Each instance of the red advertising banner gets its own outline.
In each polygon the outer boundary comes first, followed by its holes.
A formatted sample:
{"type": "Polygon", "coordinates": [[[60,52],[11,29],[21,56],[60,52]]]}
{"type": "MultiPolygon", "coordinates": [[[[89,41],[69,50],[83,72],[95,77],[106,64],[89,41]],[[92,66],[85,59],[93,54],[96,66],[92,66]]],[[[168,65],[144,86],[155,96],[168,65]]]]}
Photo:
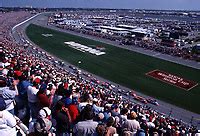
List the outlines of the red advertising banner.
{"type": "Polygon", "coordinates": [[[179,77],[175,75],[162,71],[158,70],[154,70],[152,71],[151,71],[145,74],[147,75],[154,78],[169,84],[171,84],[180,88],[187,90],[189,90],[198,85],[199,84],[193,81],[188,80],[181,77],[179,77]]]}

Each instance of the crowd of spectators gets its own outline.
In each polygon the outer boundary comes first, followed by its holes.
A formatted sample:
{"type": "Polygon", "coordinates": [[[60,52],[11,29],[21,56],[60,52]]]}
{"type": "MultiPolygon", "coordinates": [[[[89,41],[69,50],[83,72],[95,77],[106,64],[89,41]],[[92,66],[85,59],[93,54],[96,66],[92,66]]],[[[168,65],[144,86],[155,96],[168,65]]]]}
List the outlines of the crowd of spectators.
{"type": "Polygon", "coordinates": [[[31,15],[27,12],[9,12],[7,13],[0,13],[1,18],[0,19],[1,24],[0,35],[0,118],[0,134],[3,136],[14,136],[19,134],[19,132],[24,133],[24,135],[37,136],[53,135],[60,136],[74,135],[75,136],[103,136],[132,135],[145,136],[152,135],[156,136],[163,135],[170,136],[193,135],[199,135],[197,128],[193,126],[186,125],[179,120],[174,119],[169,116],[164,115],[148,107],[133,103],[123,98],[108,88],[100,86],[79,76],[71,73],[62,67],[53,64],[43,56],[50,57],[45,54],[42,55],[37,53],[41,49],[31,46],[29,47],[15,43],[10,35],[10,31],[13,26],[20,21],[21,21],[27,16],[31,15]]]}

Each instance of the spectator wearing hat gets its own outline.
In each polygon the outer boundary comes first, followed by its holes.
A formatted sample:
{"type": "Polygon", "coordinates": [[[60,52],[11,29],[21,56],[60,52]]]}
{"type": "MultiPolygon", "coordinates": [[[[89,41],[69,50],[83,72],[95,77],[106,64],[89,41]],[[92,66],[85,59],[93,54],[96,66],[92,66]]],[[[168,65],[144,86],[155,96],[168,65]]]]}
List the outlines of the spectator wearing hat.
{"type": "Polygon", "coordinates": [[[39,104],[38,106],[39,102],[37,96],[38,90],[39,92],[38,86],[40,82],[40,81],[41,80],[36,78],[33,82],[33,86],[28,86],[27,94],[28,98],[28,102],[31,114],[31,117],[35,119],[36,119],[39,111],[39,104]]]}
{"type": "Polygon", "coordinates": [[[110,105],[106,104],[104,107],[104,120],[107,120],[111,115],[110,105]]]}
{"type": "Polygon", "coordinates": [[[38,118],[43,119],[49,119],[50,121],[51,111],[48,107],[43,107],[43,108],[39,110],[38,116],[37,119],[33,119],[30,123],[29,121],[29,132],[32,133],[30,132],[35,132],[35,127],[34,126],[36,122],[37,124],[37,120],[38,118]]]}
{"type": "Polygon", "coordinates": [[[51,129],[52,127],[52,123],[49,119],[45,118],[38,118],[35,123],[34,126],[35,131],[30,133],[28,136],[47,136],[52,135],[51,129]]]}
{"type": "Polygon", "coordinates": [[[118,116],[120,115],[119,110],[119,108],[117,104],[113,104],[111,107],[112,111],[111,109],[111,114],[113,117],[118,116]]]}
{"type": "Polygon", "coordinates": [[[44,108],[40,109],[39,114],[38,113],[39,118],[46,118],[50,119],[51,113],[51,109],[50,111],[49,107],[42,107],[44,108]]]}
{"type": "Polygon", "coordinates": [[[4,100],[4,98],[0,97],[0,134],[3,136],[16,136],[17,133],[16,128],[17,127],[15,127],[17,123],[16,120],[12,114],[6,110],[6,104],[4,100]]]}
{"type": "MultiPolygon", "coordinates": [[[[18,98],[17,96],[18,100],[17,98],[17,104],[25,104],[24,101],[27,101],[28,97],[27,99],[27,95],[28,87],[31,86],[31,83],[28,81],[26,76],[24,75],[23,75],[19,77],[19,82],[17,86],[19,94],[18,98]]],[[[21,106],[20,106],[18,107],[23,107],[21,106]]]]}
{"type": "Polygon", "coordinates": [[[69,109],[69,113],[71,117],[71,123],[74,123],[76,120],[79,114],[78,108],[77,105],[74,104],[74,100],[73,102],[70,98],[66,98],[65,101],[65,106],[69,109]]]}
{"type": "Polygon", "coordinates": [[[55,89],[52,88],[51,90],[47,90],[47,85],[46,84],[42,84],[37,94],[37,97],[39,101],[39,104],[40,108],[45,107],[50,107],[52,105],[55,92],[55,89]]]}
{"type": "Polygon", "coordinates": [[[28,87],[31,86],[30,80],[29,82],[26,75],[25,77],[24,73],[23,75],[19,77],[19,82],[17,86],[19,94],[19,95],[15,97],[16,106],[15,107],[15,115],[17,115],[25,124],[25,121],[28,125],[28,119],[26,119],[30,117],[30,110],[28,102],[28,98],[27,94],[28,90],[28,87]]]}

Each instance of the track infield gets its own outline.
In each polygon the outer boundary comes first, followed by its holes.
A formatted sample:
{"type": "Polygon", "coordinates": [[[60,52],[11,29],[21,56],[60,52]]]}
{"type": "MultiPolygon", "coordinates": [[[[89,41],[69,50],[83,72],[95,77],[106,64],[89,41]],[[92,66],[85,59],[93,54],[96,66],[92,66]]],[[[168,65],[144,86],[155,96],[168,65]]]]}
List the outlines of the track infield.
{"type": "Polygon", "coordinates": [[[178,106],[197,113],[200,113],[199,103],[200,93],[200,85],[193,88],[188,91],[184,91],[180,88],[156,79],[145,74],[156,69],[169,73],[188,80],[193,81],[199,84],[200,82],[200,70],[195,69],[163,60],[131,51],[126,49],[119,48],[111,45],[93,40],[66,33],[59,32],[51,29],[46,28],[31,24],[27,27],[26,32],[27,36],[36,44],[48,52],[62,59],[87,71],[119,84],[135,90],[156,98],[178,106]],[[67,46],[63,43],[67,41],[72,41],[88,46],[97,45],[105,48],[106,54],[101,56],[92,55],[91,53],[82,52],[67,46]],[[54,36],[50,37],[42,36],[42,34],[51,34],[54,36]],[[78,62],[81,60],[82,63],[79,66],[78,62]]]}

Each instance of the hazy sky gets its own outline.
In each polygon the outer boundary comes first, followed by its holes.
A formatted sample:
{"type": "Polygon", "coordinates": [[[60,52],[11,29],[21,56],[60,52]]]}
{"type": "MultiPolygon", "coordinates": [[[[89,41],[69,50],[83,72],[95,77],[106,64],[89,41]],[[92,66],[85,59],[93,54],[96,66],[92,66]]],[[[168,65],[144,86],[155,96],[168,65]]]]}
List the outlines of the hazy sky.
{"type": "Polygon", "coordinates": [[[194,10],[200,10],[200,0],[0,0],[0,6],[24,6],[43,7],[73,7],[78,8],[76,7],[87,8],[120,8],[139,9],[139,8],[146,9],[175,9],[194,10]]]}

